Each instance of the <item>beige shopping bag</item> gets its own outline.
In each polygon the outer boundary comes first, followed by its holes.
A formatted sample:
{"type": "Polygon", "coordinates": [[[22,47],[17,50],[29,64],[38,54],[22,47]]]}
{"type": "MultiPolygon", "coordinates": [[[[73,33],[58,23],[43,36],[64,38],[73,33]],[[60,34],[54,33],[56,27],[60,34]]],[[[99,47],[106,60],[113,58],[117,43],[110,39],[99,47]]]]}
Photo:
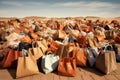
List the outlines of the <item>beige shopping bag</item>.
{"type": "Polygon", "coordinates": [[[35,74],[39,74],[39,69],[38,71],[37,63],[33,56],[31,55],[33,54],[28,54],[28,56],[19,57],[18,60],[17,70],[16,74],[16,78],[27,76],[29,76],[35,74]]]}
{"type": "Polygon", "coordinates": [[[108,51],[104,52],[101,52],[98,56],[96,60],[96,68],[100,70],[102,72],[106,74],[108,74],[113,71],[117,69],[116,62],[115,54],[114,51],[108,51]]]}
{"type": "Polygon", "coordinates": [[[34,47],[34,42],[32,45],[32,48],[29,48],[29,53],[33,55],[36,60],[38,60],[42,55],[43,57],[43,52],[41,48],[37,46],[34,47]]]}
{"type": "Polygon", "coordinates": [[[40,47],[43,52],[44,55],[46,51],[47,51],[48,47],[48,41],[44,39],[40,41],[36,41],[37,46],[40,47]]]}

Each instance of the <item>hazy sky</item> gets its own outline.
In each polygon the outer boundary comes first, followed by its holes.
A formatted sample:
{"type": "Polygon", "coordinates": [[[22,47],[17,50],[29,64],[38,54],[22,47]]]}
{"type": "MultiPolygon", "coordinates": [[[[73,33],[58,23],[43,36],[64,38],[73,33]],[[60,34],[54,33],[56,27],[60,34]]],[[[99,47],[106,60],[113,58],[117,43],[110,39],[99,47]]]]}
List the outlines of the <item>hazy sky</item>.
{"type": "Polygon", "coordinates": [[[0,0],[0,17],[17,17],[34,16],[38,16],[55,17],[66,17],[73,16],[71,17],[80,16],[91,16],[108,17],[116,17],[120,16],[120,0],[0,0]]]}

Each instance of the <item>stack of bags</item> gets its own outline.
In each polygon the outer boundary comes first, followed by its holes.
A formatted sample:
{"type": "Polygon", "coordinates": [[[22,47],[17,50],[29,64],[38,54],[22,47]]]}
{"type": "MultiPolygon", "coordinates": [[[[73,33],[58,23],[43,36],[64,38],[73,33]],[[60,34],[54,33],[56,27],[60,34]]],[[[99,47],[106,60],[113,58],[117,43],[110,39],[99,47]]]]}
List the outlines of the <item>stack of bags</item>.
{"type": "Polygon", "coordinates": [[[79,20],[70,19],[60,20],[49,20],[45,21],[33,20],[32,21],[28,20],[22,20],[16,19],[6,22],[6,25],[0,27],[0,35],[2,35],[0,38],[1,42],[0,51],[0,59],[2,63],[2,67],[4,68],[8,68],[13,67],[17,69],[16,74],[16,78],[37,74],[42,71],[46,74],[51,72],[57,70],[59,75],[68,76],[76,76],[76,68],[79,67],[83,67],[88,66],[94,68],[96,67],[98,69],[106,74],[108,74],[113,71],[117,69],[116,65],[116,61],[120,62],[120,56],[119,52],[120,44],[119,46],[120,36],[119,29],[117,28],[114,29],[115,25],[111,27],[112,22],[106,25],[100,22],[92,22],[88,20],[83,20],[85,21],[79,20]]]}

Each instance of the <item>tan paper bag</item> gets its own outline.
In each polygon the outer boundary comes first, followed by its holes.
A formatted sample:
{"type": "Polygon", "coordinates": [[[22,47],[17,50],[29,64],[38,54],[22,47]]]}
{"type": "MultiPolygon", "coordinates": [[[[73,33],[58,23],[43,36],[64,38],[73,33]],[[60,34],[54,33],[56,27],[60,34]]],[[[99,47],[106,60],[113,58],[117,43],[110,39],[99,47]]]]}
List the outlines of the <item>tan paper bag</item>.
{"type": "Polygon", "coordinates": [[[35,74],[39,74],[39,69],[38,71],[37,63],[33,56],[30,54],[27,55],[29,56],[19,57],[18,59],[18,63],[17,67],[16,78],[27,76],[29,76],[35,74]]]}

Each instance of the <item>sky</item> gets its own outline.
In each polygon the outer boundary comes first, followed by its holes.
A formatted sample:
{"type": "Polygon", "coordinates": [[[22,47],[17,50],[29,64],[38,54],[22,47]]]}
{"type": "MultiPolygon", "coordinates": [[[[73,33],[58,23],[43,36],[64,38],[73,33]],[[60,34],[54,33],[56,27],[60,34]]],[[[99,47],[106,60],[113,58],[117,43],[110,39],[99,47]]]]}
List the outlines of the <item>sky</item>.
{"type": "Polygon", "coordinates": [[[90,16],[107,17],[120,17],[120,0],[0,0],[0,17],[18,17],[35,16],[52,17],[81,17],[90,16]]]}

